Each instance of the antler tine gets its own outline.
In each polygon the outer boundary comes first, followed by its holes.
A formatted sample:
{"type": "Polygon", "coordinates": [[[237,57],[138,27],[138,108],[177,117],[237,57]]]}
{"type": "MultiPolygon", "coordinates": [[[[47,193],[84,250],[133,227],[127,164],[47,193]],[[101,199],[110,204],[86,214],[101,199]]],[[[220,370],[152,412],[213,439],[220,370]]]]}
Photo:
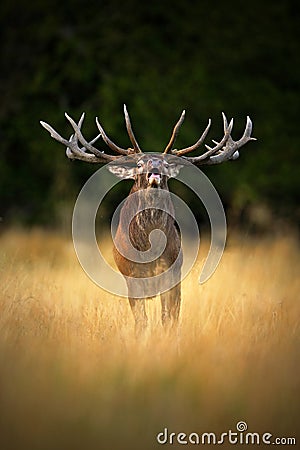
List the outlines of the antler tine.
{"type": "Polygon", "coordinates": [[[172,149],[172,147],[179,132],[179,130],[182,125],[185,118],[185,111],[184,109],[180,117],[173,130],[170,140],[163,153],[165,154],[170,152],[172,149]]]}
{"type": "Polygon", "coordinates": [[[59,142],[60,142],[66,146],[70,145],[69,144],[69,141],[65,139],[53,128],[47,123],[43,121],[40,121],[40,123],[50,134],[50,136],[59,142]]]}
{"type": "MultiPolygon", "coordinates": [[[[83,121],[85,117],[85,113],[82,113],[82,115],[78,123],[78,127],[81,131],[81,128],[83,121]]],[[[90,145],[92,145],[101,137],[102,137],[100,132],[96,137],[89,142],[90,145]]],[[[101,153],[103,153],[102,151],[101,153]]]]}
{"type": "Polygon", "coordinates": [[[66,114],[65,115],[67,119],[73,127],[75,134],[71,135],[70,139],[68,140],[64,138],[53,128],[46,122],[40,121],[40,123],[50,134],[52,138],[53,138],[67,147],[66,152],[67,157],[72,160],[77,159],[92,163],[106,163],[115,160],[119,156],[108,155],[104,153],[93,147],[93,143],[101,136],[99,135],[90,142],[88,142],[84,139],[80,130],[84,119],[84,114],[83,112],[77,125],[73,119],[66,114]],[[78,145],[78,140],[85,146],[81,149],[78,145]],[[88,153],[87,150],[90,152],[92,153],[88,153]]]}
{"type": "Polygon", "coordinates": [[[180,150],[175,151],[173,152],[177,155],[175,156],[180,156],[191,152],[195,150],[201,146],[205,139],[207,135],[211,125],[211,119],[209,119],[208,124],[206,128],[201,136],[195,144],[191,146],[180,150]]]}
{"type": "Polygon", "coordinates": [[[246,126],[242,138],[238,141],[234,141],[229,134],[228,140],[222,151],[219,152],[219,154],[216,154],[211,157],[210,164],[216,164],[221,163],[228,160],[234,160],[238,158],[239,154],[238,149],[244,145],[251,140],[257,140],[251,137],[252,127],[252,122],[249,116],[247,116],[246,126]]]}
{"type": "Polygon", "coordinates": [[[75,134],[79,141],[84,147],[86,149],[96,156],[98,157],[102,157],[104,152],[101,151],[96,148],[89,142],[85,139],[81,132],[81,128],[85,115],[84,113],[82,114],[78,124],[66,113],[65,112],[65,116],[68,121],[69,121],[75,132],[75,134]]]}
{"type": "Polygon", "coordinates": [[[242,138],[238,141],[234,141],[231,136],[231,132],[233,127],[233,119],[228,123],[227,119],[224,113],[222,113],[224,126],[224,136],[220,142],[212,141],[217,145],[214,147],[210,147],[207,145],[204,146],[209,150],[207,152],[197,157],[184,157],[192,163],[196,165],[209,165],[218,164],[228,160],[233,160],[238,158],[239,154],[238,149],[244,145],[251,140],[257,140],[251,136],[252,128],[252,121],[248,115],[245,129],[242,138]]]}
{"type": "Polygon", "coordinates": [[[95,163],[104,163],[108,162],[112,160],[110,156],[103,153],[100,157],[90,153],[87,153],[85,148],[80,148],[78,145],[78,139],[76,135],[76,134],[70,136],[70,138],[68,142],[68,145],[66,149],[66,154],[69,159],[73,160],[78,159],[76,160],[81,160],[86,162],[95,163]]]}
{"type": "Polygon", "coordinates": [[[233,126],[233,118],[230,120],[229,125],[225,114],[222,112],[224,131],[224,135],[221,141],[219,142],[212,140],[212,142],[217,145],[215,147],[211,147],[207,145],[204,146],[209,150],[205,154],[201,155],[202,160],[206,158],[219,152],[224,146],[229,139],[231,139],[231,133],[233,126]]]}
{"type": "Polygon", "coordinates": [[[133,146],[135,154],[136,153],[140,153],[142,152],[136,139],[133,132],[129,115],[127,109],[126,105],[124,103],[124,113],[127,131],[131,142],[133,146]]]}
{"type": "Polygon", "coordinates": [[[245,143],[248,142],[250,140],[258,140],[255,138],[251,137],[252,129],[252,122],[249,116],[247,116],[247,120],[246,125],[243,136],[242,137],[237,143],[239,146],[244,145],[244,141],[245,143]]]}
{"type": "Polygon", "coordinates": [[[109,148],[117,153],[124,155],[128,155],[130,153],[128,149],[127,150],[120,147],[115,144],[106,134],[103,128],[99,122],[98,117],[96,117],[96,123],[101,135],[103,140],[109,148]]]}

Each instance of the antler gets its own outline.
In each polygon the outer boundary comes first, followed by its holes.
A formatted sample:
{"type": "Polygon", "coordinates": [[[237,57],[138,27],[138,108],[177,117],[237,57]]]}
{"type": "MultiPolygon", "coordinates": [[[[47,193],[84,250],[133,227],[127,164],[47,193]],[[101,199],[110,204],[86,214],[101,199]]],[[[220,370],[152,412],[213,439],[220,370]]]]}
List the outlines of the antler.
{"type": "Polygon", "coordinates": [[[69,159],[77,159],[92,163],[106,163],[115,160],[121,156],[111,155],[99,150],[92,145],[101,137],[111,150],[112,150],[120,155],[128,155],[141,152],[140,148],[135,138],[133,133],[129,116],[125,104],[124,106],[124,110],[126,125],[130,140],[133,145],[133,148],[123,149],[112,142],[108,137],[99,122],[98,118],[96,116],[96,123],[100,133],[92,141],[88,142],[82,134],[81,129],[85,114],[84,112],[80,118],[78,124],[65,112],[65,118],[69,121],[75,133],[67,140],[61,136],[58,132],[47,123],[42,121],[40,123],[50,134],[52,138],[53,138],[67,147],[66,154],[69,159]],[[79,143],[83,146],[84,147],[79,147],[79,143]]]}
{"type": "MultiPolygon", "coordinates": [[[[239,141],[234,141],[231,136],[231,132],[233,127],[233,119],[228,123],[227,119],[224,113],[222,112],[224,128],[224,136],[220,142],[212,141],[216,145],[212,147],[205,145],[207,151],[200,156],[192,157],[185,157],[184,155],[197,149],[203,143],[211,124],[210,118],[207,126],[199,140],[192,146],[179,150],[170,150],[171,146],[173,145],[174,139],[169,142],[166,150],[177,156],[183,156],[183,158],[196,165],[209,165],[218,164],[228,160],[233,160],[239,157],[238,149],[251,140],[257,140],[251,136],[252,128],[252,122],[248,115],[244,133],[242,137],[239,141]]],[[[172,137],[175,133],[176,128],[176,136],[178,133],[178,127],[179,121],[175,126],[172,137]]],[[[183,119],[180,124],[183,122],[183,119]]]]}
{"type": "Polygon", "coordinates": [[[179,130],[184,120],[185,116],[185,110],[183,110],[183,111],[180,118],[176,124],[173,130],[170,140],[163,153],[165,154],[171,152],[172,152],[172,147],[179,132],[179,130]]]}
{"type": "Polygon", "coordinates": [[[174,154],[176,154],[176,156],[181,156],[185,154],[193,151],[200,147],[204,140],[208,132],[211,125],[211,121],[209,118],[208,124],[205,130],[202,135],[197,142],[193,145],[187,148],[180,150],[172,150],[172,147],[179,132],[179,130],[184,120],[185,116],[185,111],[184,109],[179,120],[176,124],[173,130],[171,138],[167,146],[164,151],[164,153],[168,153],[170,152],[174,154]]]}
{"type": "MultiPolygon", "coordinates": [[[[70,123],[75,133],[67,140],[61,136],[48,124],[42,121],[40,123],[50,134],[53,138],[67,147],[66,153],[69,159],[77,159],[93,163],[105,163],[116,160],[119,156],[108,154],[95,148],[93,144],[101,137],[109,148],[120,155],[131,155],[141,153],[141,150],[133,132],[129,115],[127,111],[126,105],[124,105],[124,112],[127,131],[133,148],[124,149],[118,146],[107,136],[97,117],[96,123],[100,133],[92,140],[89,143],[82,134],[81,129],[85,114],[83,113],[80,118],[78,124],[65,112],[65,116],[70,123]],[[79,148],[79,143],[83,146],[79,148]]],[[[218,164],[228,160],[233,160],[239,157],[238,149],[251,140],[257,140],[251,136],[252,128],[252,122],[248,115],[245,129],[242,138],[235,142],[230,135],[233,127],[233,119],[228,123],[226,116],[222,112],[224,128],[224,135],[220,142],[213,141],[215,147],[205,146],[207,151],[199,156],[191,157],[184,156],[200,147],[204,141],[211,126],[211,120],[209,119],[207,127],[197,142],[191,146],[180,150],[172,149],[174,143],[185,117],[185,109],[181,115],[173,130],[170,140],[164,151],[164,154],[170,153],[174,155],[179,156],[198,166],[218,164]]]]}
{"type": "Polygon", "coordinates": [[[134,153],[140,153],[141,151],[140,147],[139,146],[133,133],[131,123],[128,112],[127,111],[126,105],[124,103],[124,109],[125,121],[127,130],[130,140],[133,145],[133,149],[131,148],[126,149],[126,150],[118,146],[112,141],[109,139],[101,125],[98,120],[98,118],[96,118],[96,123],[102,137],[104,141],[108,146],[110,149],[120,154],[124,155],[128,155],[134,153]]]}
{"type": "Polygon", "coordinates": [[[127,108],[125,104],[124,105],[124,111],[126,126],[129,137],[134,149],[135,153],[141,153],[141,150],[138,143],[137,142],[133,132],[129,115],[127,111],[127,108]]]}

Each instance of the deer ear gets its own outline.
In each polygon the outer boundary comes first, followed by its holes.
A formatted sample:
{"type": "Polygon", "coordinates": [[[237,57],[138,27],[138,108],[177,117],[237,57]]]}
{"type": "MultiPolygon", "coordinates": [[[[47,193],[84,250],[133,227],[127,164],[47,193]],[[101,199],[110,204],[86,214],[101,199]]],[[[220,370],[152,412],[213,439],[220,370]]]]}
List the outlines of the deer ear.
{"type": "Polygon", "coordinates": [[[180,170],[180,169],[184,167],[184,165],[172,164],[170,164],[168,168],[168,177],[173,178],[174,178],[179,174],[180,170]]]}
{"type": "Polygon", "coordinates": [[[118,165],[110,165],[110,163],[107,167],[109,171],[115,175],[116,176],[123,179],[130,179],[130,178],[134,179],[135,177],[135,167],[129,167],[118,165]]]}

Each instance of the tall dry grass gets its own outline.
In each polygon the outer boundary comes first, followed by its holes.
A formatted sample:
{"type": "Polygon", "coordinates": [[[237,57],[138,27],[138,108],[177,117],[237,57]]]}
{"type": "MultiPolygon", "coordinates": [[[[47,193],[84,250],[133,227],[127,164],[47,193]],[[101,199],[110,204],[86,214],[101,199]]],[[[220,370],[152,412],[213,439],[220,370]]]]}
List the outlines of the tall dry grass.
{"type": "Polygon", "coordinates": [[[292,237],[258,240],[231,237],[218,270],[206,285],[198,285],[200,260],[183,283],[183,301],[180,326],[177,332],[167,334],[161,329],[159,300],[149,300],[147,305],[151,319],[151,330],[142,342],[135,340],[131,314],[126,300],[115,297],[101,290],[88,279],[77,262],[70,239],[52,233],[36,230],[31,232],[11,231],[1,235],[0,248],[1,292],[0,297],[0,450],[21,449],[41,450],[80,449],[157,449],[156,435],[166,427],[171,432],[209,432],[222,433],[235,428],[237,421],[246,420],[250,431],[271,433],[275,436],[297,436],[299,425],[299,316],[299,278],[300,258],[296,242],[292,237]]]}

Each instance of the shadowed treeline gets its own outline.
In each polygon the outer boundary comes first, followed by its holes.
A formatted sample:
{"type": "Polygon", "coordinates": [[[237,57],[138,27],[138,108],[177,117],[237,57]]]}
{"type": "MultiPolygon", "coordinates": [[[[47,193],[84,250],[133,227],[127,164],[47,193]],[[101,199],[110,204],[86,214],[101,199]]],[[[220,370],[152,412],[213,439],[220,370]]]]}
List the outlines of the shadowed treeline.
{"type": "MultiPolygon", "coordinates": [[[[177,142],[179,148],[195,143],[211,116],[213,123],[208,141],[220,138],[222,131],[221,110],[236,118],[233,138],[239,138],[243,130],[247,113],[254,120],[254,135],[259,140],[244,147],[238,161],[205,170],[216,186],[233,220],[260,223],[268,227],[281,216],[293,221],[299,218],[299,179],[296,158],[298,150],[298,134],[299,42],[297,35],[299,16],[296,1],[262,2],[255,0],[248,4],[200,1],[135,2],[101,1],[86,2],[77,0],[63,2],[54,0],[12,2],[3,0],[0,5],[2,61],[0,118],[1,126],[0,191],[0,215],[4,224],[17,223],[43,223],[51,226],[60,222],[74,202],[79,189],[95,168],[79,162],[71,163],[64,157],[64,148],[51,140],[39,124],[40,119],[47,121],[68,138],[72,131],[64,118],[65,110],[77,120],[83,110],[87,113],[84,131],[87,137],[94,137],[97,132],[94,119],[98,115],[108,134],[123,147],[129,145],[122,113],[122,104],[127,103],[137,138],[145,151],[161,151],[168,140],[172,127],[184,107],[187,111],[187,117],[177,142]]],[[[123,183],[115,192],[115,199],[119,198],[121,190],[127,189],[123,183]]]]}

